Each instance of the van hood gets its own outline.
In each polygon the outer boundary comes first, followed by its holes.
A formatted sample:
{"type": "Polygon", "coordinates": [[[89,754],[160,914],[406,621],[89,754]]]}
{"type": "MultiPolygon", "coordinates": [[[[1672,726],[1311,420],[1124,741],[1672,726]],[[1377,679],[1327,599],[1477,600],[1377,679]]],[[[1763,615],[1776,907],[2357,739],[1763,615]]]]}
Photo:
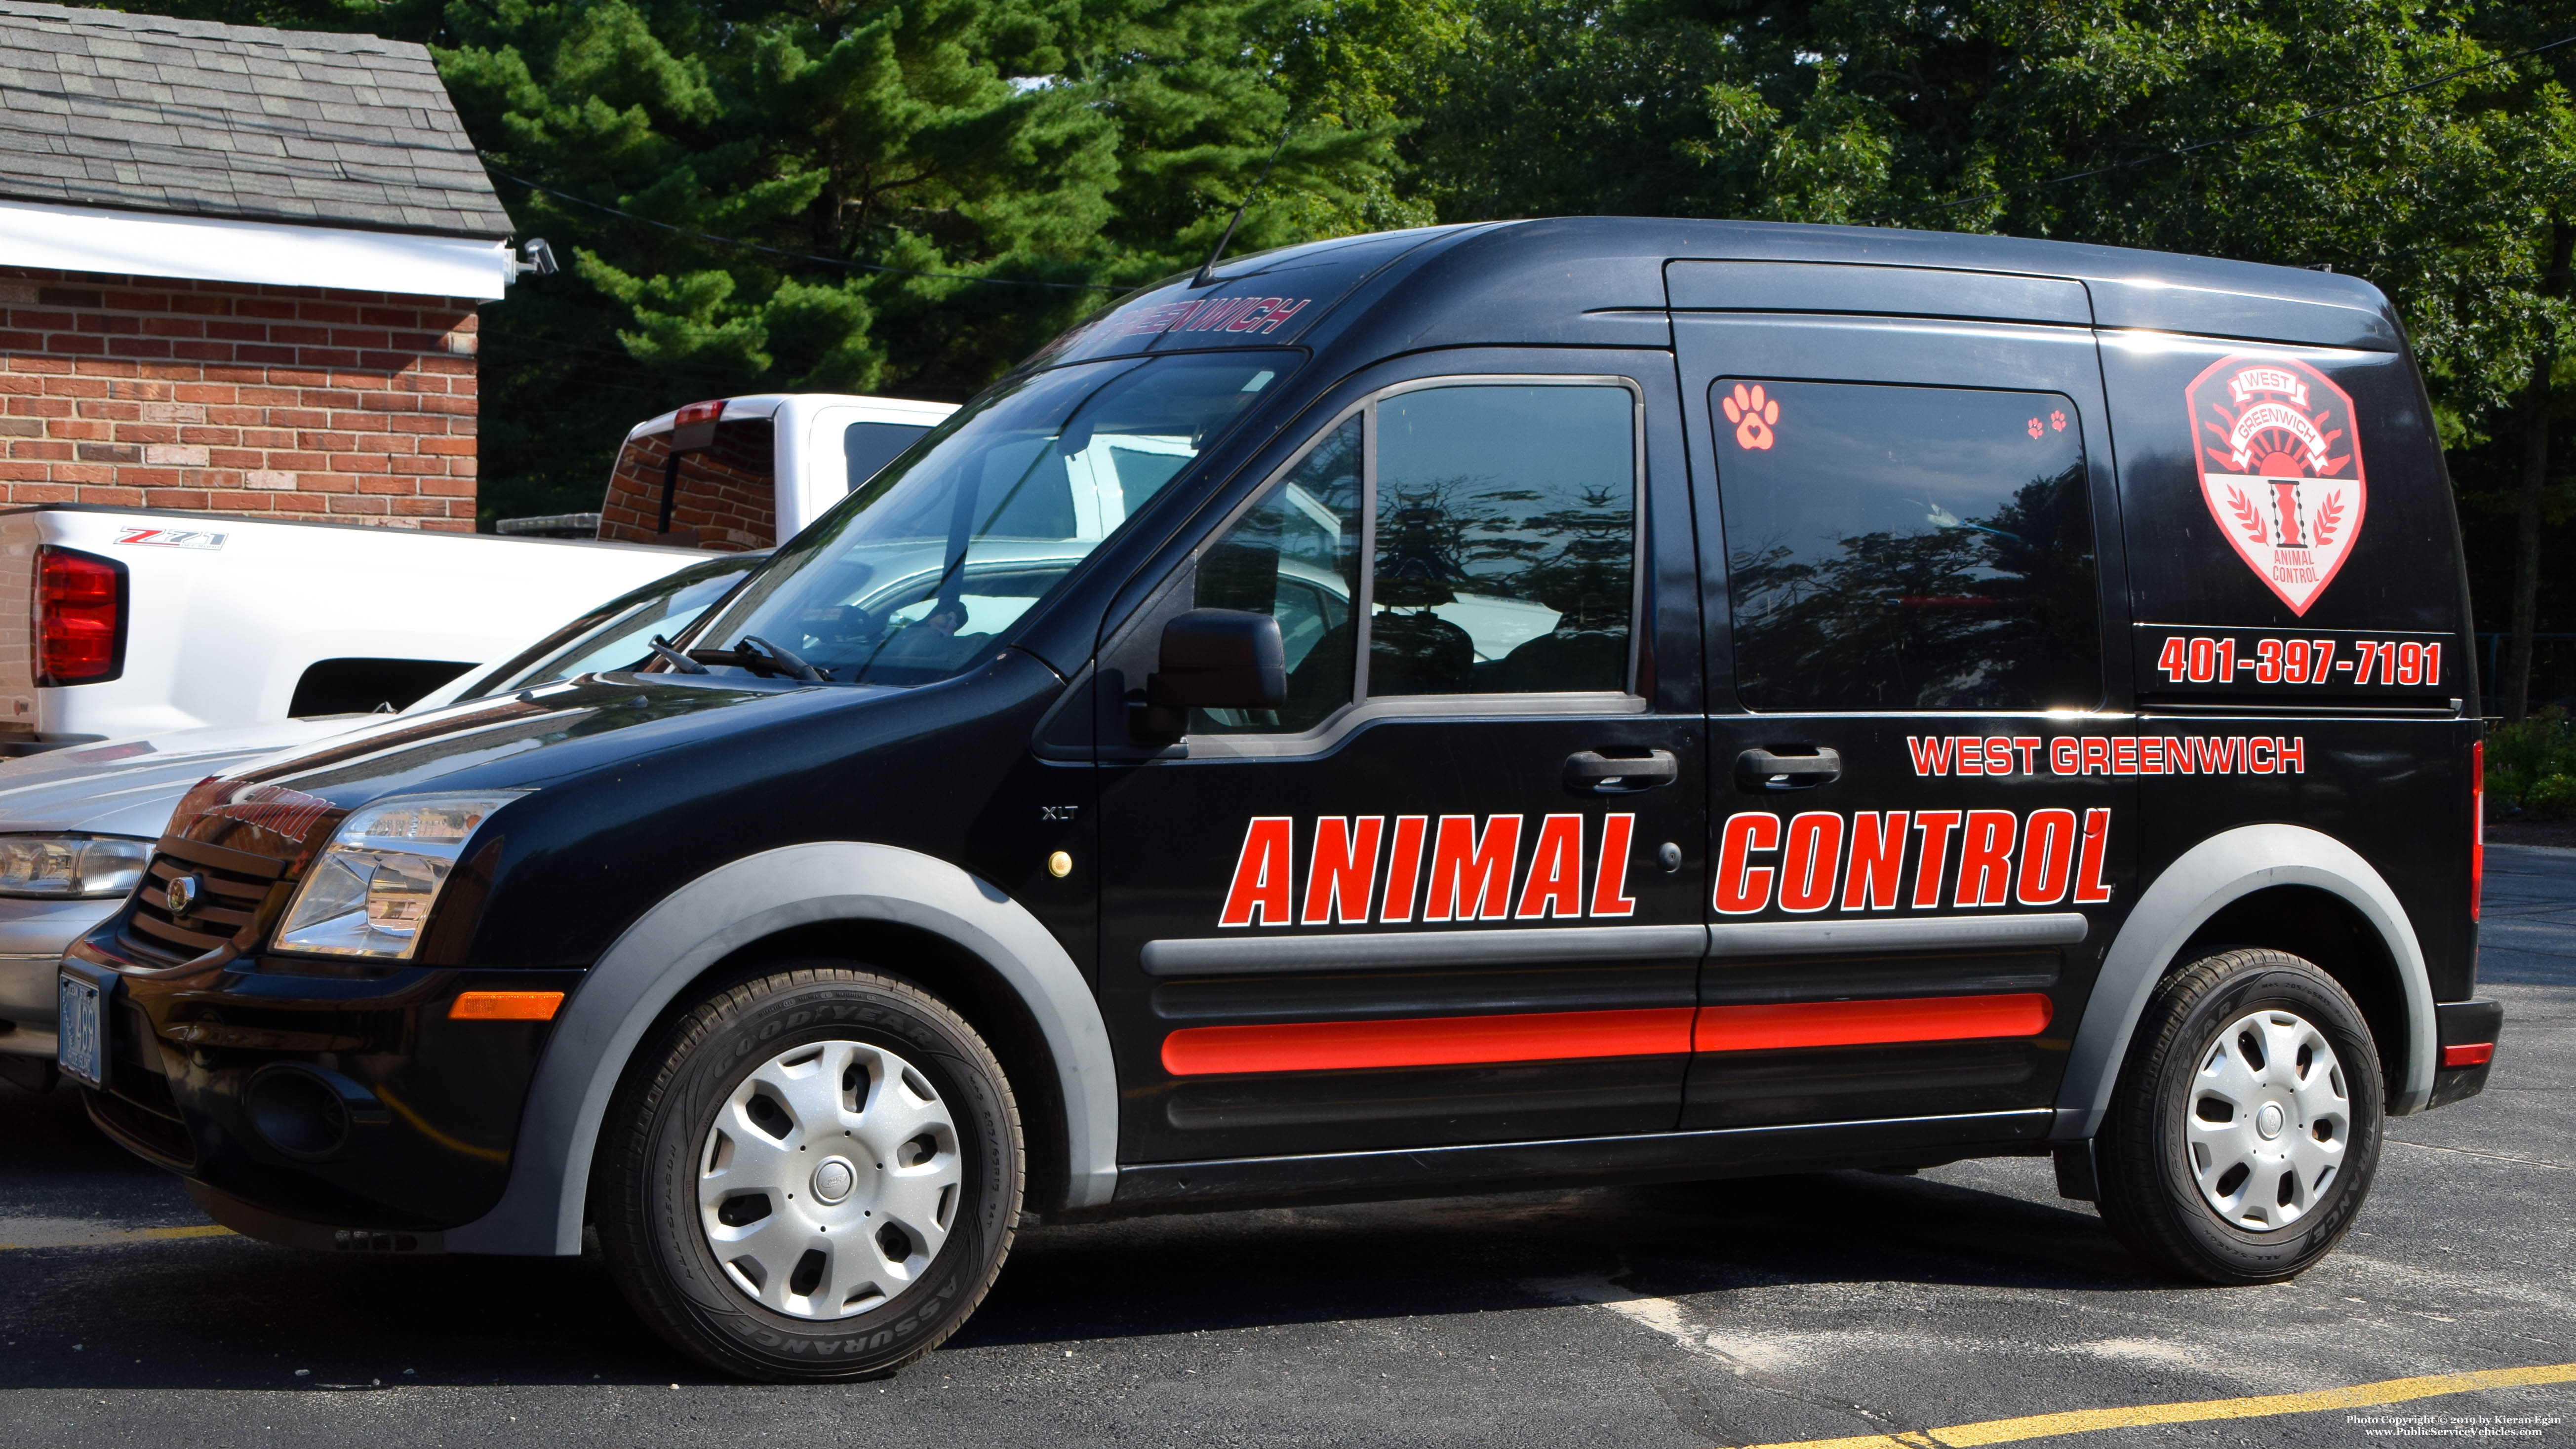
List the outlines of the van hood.
{"type": "Polygon", "coordinates": [[[383,796],[426,789],[528,789],[570,775],[704,738],[715,717],[763,703],[771,707],[758,713],[782,718],[903,692],[861,685],[807,685],[734,673],[692,676],[623,672],[595,674],[421,714],[400,716],[296,752],[239,763],[226,776],[244,783],[279,786],[350,808],[383,796]]]}

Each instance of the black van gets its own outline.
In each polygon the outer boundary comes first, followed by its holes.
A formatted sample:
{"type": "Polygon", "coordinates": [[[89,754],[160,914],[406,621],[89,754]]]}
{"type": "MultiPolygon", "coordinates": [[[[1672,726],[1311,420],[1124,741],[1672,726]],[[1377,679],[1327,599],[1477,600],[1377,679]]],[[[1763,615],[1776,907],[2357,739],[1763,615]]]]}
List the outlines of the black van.
{"type": "Polygon", "coordinates": [[[578,1254],[588,1224],[639,1310],[688,1352],[747,1376],[825,1379],[891,1371],[952,1333],[987,1291],[1022,1219],[2040,1155],[2145,1259],[2220,1284],[2283,1279],[2332,1248],[2366,1197],[2385,1121],[2480,1091],[2502,1014],[2474,996],[2481,747],[2461,552],[2432,413],[2389,303],[2365,282],[2329,274],[1996,237],[1587,218],[1361,236],[1253,257],[1135,295],[1057,340],[788,544],[645,670],[580,676],[205,782],[179,810],[136,897],[65,960],[63,1058],[105,1131],[179,1173],[216,1220],[256,1237],[344,1252],[578,1254]]]}

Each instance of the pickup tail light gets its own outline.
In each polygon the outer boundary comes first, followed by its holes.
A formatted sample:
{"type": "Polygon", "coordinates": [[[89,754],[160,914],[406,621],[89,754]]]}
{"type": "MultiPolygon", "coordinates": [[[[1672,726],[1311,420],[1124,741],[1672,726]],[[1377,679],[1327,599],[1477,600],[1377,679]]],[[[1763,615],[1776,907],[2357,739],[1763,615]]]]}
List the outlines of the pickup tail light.
{"type": "Polygon", "coordinates": [[[2484,746],[2482,741],[2473,744],[2472,759],[2472,793],[2473,835],[2471,857],[2471,887],[2470,914],[2473,924],[2479,920],[2482,901],[2484,854],[2483,821],[2484,787],[2484,746]]]}
{"type": "Polygon", "coordinates": [[[694,402],[678,409],[674,419],[675,429],[720,421],[725,404],[723,399],[694,402]]]}
{"type": "Polygon", "coordinates": [[[121,672],[127,587],[125,567],[117,562],[72,550],[46,546],[39,549],[35,612],[39,684],[53,686],[110,680],[121,672]]]}

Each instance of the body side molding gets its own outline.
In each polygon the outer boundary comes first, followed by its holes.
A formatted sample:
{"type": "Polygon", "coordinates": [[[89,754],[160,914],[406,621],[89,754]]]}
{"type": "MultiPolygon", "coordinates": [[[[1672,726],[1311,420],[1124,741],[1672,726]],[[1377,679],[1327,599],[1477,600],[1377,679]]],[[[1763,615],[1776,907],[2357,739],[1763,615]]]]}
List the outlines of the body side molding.
{"type": "Polygon", "coordinates": [[[1066,1114],[1069,1205],[1079,1207],[1108,1202],[1116,1180],[1117,1081],[1107,1033],[1090,988],[1063,949],[1038,921],[1000,889],[936,858],[892,846],[826,841],[779,848],[731,862],[692,881],[652,907],[613,943],[568,1001],[532,1083],[505,1193],[489,1213],[444,1235],[448,1251],[540,1255],[578,1255],[589,1166],[609,1098],[642,1036],[688,980],[742,946],[790,927],[829,920],[872,920],[908,925],[942,937],[979,957],[1006,980],[1033,1016],[1053,1056],[1066,1114]]]}
{"type": "Polygon", "coordinates": [[[2081,1140],[2095,1136],[2104,1120],[2121,1063],[2153,990],[2193,932],[2228,903],[2256,891],[2277,886],[2308,886],[2336,896],[2358,911],[2379,935],[2395,964],[2408,1017],[2403,1079],[2388,1092],[2391,1116],[2421,1111],[2431,1091],[2435,1050],[2433,1001],[2420,947],[2407,914],[2380,874],[2352,848],[2316,830],[2284,823],[2241,826],[2208,838],[2182,854],[2146,889],[2108,950],[2084,1011],[2057,1100],[2056,1140],[2081,1140]]]}
{"type": "Polygon", "coordinates": [[[1144,973],[1157,977],[1238,975],[1328,970],[1396,969],[1464,963],[1579,961],[1713,955],[1731,957],[1822,954],[1854,950],[1895,951],[2072,945],[2085,939],[2089,922],[2080,912],[2003,916],[1955,916],[1918,919],[1520,928],[1167,939],[1148,942],[1141,953],[1144,973]]]}
{"type": "Polygon", "coordinates": [[[1947,916],[1919,918],[1721,923],[1711,926],[1711,955],[1726,957],[1818,954],[1847,952],[2028,947],[2080,944],[2090,927],[2083,913],[2073,911],[2003,916],[1947,916]]]}
{"type": "Polygon", "coordinates": [[[1698,956],[1705,950],[1707,928],[1699,924],[1675,925],[1515,928],[1404,932],[1340,933],[1293,936],[1166,939],[1147,942],[1140,955],[1144,972],[1155,977],[1231,975],[1320,970],[1388,969],[1460,963],[1531,962],[1698,956]]]}

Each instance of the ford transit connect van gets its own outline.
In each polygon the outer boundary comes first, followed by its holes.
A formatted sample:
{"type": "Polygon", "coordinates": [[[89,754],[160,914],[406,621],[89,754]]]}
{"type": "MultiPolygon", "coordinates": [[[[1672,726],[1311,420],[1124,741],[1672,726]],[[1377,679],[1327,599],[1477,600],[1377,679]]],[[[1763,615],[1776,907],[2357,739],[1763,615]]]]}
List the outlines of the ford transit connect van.
{"type": "Polygon", "coordinates": [[[2386,1120],[2480,1091],[2501,1019],[2475,992],[2480,730],[2460,547],[2431,410],[2389,303],[2352,277],[1991,236],[1589,218],[1360,236],[1257,256],[1142,292],[1059,338],[799,534],[647,667],[535,687],[205,781],[178,810],[134,898],[65,959],[61,1059],[101,1125],[245,1234],[337,1252],[577,1254],[589,1225],[639,1312],[705,1362],[757,1378],[885,1373],[951,1334],[991,1284],[1023,1219],[2037,1155],[2162,1270],[2222,1284],[2287,1278],[2331,1250],[2366,1199],[2386,1120]]]}

